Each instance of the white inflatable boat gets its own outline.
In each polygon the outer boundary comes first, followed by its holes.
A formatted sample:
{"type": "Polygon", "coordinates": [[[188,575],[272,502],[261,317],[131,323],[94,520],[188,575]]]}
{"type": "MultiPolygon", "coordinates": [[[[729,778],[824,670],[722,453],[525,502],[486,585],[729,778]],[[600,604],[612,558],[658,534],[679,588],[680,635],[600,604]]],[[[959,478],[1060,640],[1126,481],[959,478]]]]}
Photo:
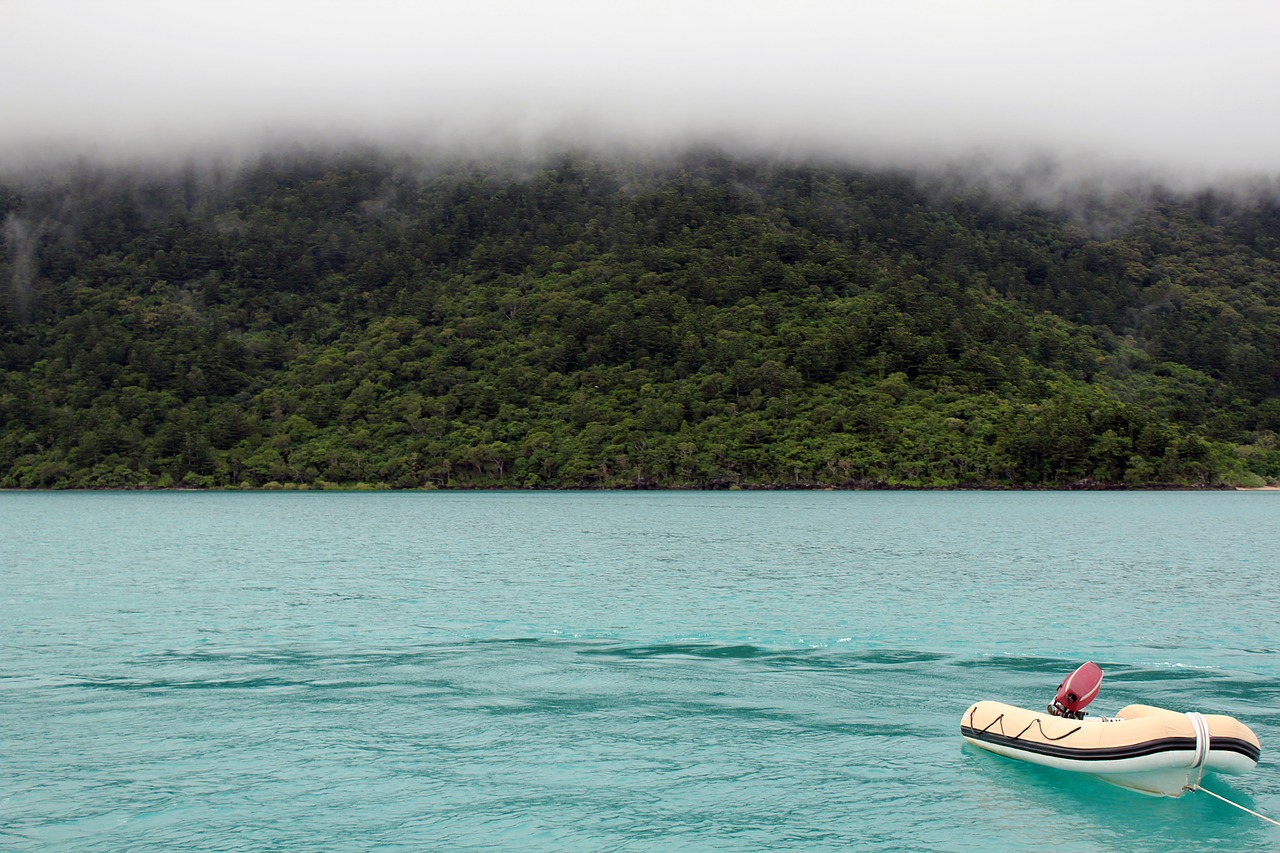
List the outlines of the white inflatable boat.
{"type": "Polygon", "coordinates": [[[1064,681],[1049,713],[1032,711],[996,701],[980,701],[969,707],[961,719],[961,734],[968,743],[1001,755],[1045,766],[1092,775],[1116,785],[1154,795],[1176,797],[1198,785],[1205,772],[1240,774],[1256,768],[1260,754],[1260,741],[1250,728],[1231,716],[1180,712],[1139,704],[1123,707],[1115,717],[1085,719],[1081,709],[1096,695],[1102,672],[1090,662],[1064,681]],[[1072,691],[1072,680],[1083,690],[1072,691]]]}

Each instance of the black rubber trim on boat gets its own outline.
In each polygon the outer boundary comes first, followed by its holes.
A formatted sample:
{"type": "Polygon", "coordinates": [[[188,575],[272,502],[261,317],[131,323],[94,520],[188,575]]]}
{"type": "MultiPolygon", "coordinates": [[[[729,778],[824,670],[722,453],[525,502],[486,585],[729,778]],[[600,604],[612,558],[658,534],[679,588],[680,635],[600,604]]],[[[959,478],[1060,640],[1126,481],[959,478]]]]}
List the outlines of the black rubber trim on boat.
{"type": "MultiPolygon", "coordinates": [[[[963,736],[988,743],[1016,748],[1028,752],[1049,756],[1085,761],[1114,760],[1144,756],[1166,751],[1196,751],[1196,741],[1194,737],[1176,737],[1164,738],[1116,747],[1088,749],[1075,748],[1029,741],[968,726],[961,726],[963,736]]],[[[1214,737],[1211,741],[1210,751],[1238,753],[1256,762],[1260,759],[1260,749],[1249,742],[1238,738],[1214,737]]]]}

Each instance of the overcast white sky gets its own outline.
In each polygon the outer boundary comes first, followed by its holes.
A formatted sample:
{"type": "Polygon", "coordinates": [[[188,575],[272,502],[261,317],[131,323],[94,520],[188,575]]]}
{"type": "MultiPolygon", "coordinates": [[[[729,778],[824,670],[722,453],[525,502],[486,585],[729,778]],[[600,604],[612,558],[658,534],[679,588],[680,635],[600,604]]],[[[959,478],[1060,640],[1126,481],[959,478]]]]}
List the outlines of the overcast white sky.
{"type": "Polygon", "coordinates": [[[232,142],[350,137],[494,144],[587,134],[657,143],[679,142],[691,136],[862,156],[966,156],[982,150],[1004,156],[1031,150],[1204,173],[1280,170],[1280,0],[952,0],[886,0],[882,2],[672,0],[561,0],[425,2],[406,0],[0,0],[0,155],[69,150],[178,152],[232,142]]]}

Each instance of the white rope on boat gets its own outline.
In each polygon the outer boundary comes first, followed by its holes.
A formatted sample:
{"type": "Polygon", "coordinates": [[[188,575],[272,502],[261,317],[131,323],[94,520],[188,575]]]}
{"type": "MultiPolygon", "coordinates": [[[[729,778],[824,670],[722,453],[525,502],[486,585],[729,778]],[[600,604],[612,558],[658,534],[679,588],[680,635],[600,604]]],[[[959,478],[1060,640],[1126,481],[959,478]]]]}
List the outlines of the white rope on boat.
{"type": "Polygon", "coordinates": [[[1194,783],[1188,779],[1188,783],[1197,787],[1202,780],[1205,770],[1205,766],[1211,747],[1211,739],[1207,721],[1201,713],[1188,711],[1187,715],[1194,731],[1196,740],[1194,760],[1191,768],[1197,771],[1194,783]]]}
{"type": "Polygon", "coordinates": [[[1252,810],[1240,804],[1234,802],[1216,793],[1202,787],[1199,784],[1186,786],[1186,790],[1193,791],[1200,791],[1216,798],[1226,803],[1276,826],[1280,826],[1280,822],[1252,810]]]}

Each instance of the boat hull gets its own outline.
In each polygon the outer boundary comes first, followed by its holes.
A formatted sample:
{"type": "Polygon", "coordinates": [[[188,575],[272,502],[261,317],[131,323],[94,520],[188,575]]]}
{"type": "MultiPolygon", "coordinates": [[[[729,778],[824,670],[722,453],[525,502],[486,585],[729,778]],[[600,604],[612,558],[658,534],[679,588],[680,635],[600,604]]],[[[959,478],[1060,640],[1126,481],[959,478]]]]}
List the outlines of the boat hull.
{"type": "Polygon", "coordinates": [[[1177,797],[1198,783],[1205,772],[1244,773],[1256,767],[1260,752],[1259,740],[1249,728],[1230,716],[1187,714],[1145,705],[1130,705],[1120,710],[1116,719],[1067,719],[990,700],[972,704],[960,721],[963,739],[975,746],[1017,760],[1094,776],[1116,785],[1153,795],[1177,797]]]}

